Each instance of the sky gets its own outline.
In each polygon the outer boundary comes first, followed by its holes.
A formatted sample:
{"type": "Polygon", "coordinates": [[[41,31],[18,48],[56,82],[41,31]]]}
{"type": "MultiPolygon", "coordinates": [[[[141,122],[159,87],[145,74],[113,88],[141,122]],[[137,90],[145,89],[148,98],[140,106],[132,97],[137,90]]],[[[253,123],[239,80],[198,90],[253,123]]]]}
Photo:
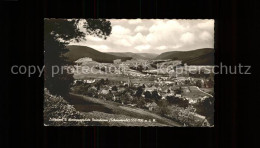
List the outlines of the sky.
{"type": "MultiPolygon", "coordinates": [[[[99,51],[104,52],[123,52],[146,53],[156,53],[158,54],[169,51],[186,51],[193,50],[201,48],[214,48],[214,20],[210,19],[201,20],[197,19],[192,20],[156,19],[107,19],[111,22],[112,28],[112,32],[110,36],[108,36],[106,40],[96,37],[88,35],[85,41],[83,40],[77,43],[75,42],[71,42],[70,45],[79,45],[91,47],[99,51]]],[[[81,25],[79,30],[85,31],[81,25]]]]}

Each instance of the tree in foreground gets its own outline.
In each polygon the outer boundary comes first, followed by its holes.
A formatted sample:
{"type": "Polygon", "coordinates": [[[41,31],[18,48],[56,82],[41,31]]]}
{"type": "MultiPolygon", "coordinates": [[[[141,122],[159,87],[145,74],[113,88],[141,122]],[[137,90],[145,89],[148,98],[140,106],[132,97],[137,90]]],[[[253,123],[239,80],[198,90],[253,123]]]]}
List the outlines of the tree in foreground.
{"type": "Polygon", "coordinates": [[[195,105],[196,111],[197,113],[203,115],[204,117],[205,115],[207,119],[212,126],[214,123],[214,99],[215,101],[214,97],[208,97],[210,98],[206,98],[205,100],[202,100],[196,103],[195,105]]]}
{"type": "Polygon", "coordinates": [[[57,95],[63,95],[61,96],[67,95],[70,89],[70,85],[72,84],[73,80],[73,74],[69,74],[67,70],[63,71],[59,71],[59,74],[53,75],[52,72],[52,67],[61,70],[61,66],[72,65],[73,63],[69,61],[63,56],[68,50],[66,47],[71,41],[78,42],[85,39],[85,35],[91,35],[99,37],[105,39],[111,34],[112,27],[110,22],[105,19],[85,19],[87,20],[79,19],[44,19],[44,55],[45,75],[44,80],[45,78],[45,86],[52,94],[57,95]]]}

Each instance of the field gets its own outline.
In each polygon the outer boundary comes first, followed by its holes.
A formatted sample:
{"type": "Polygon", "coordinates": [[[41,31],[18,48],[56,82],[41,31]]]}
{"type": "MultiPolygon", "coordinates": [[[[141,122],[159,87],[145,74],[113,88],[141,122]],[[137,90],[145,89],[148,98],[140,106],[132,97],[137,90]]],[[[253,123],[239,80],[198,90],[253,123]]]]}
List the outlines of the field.
{"type": "MultiPolygon", "coordinates": [[[[128,77],[123,75],[117,74],[119,75],[111,74],[93,74],[89,73],[91,74],[75,74],[74,77],[76,79],[88,79],[92,78],[99,79],[107,79],[107,78],[112,81],[128,81],[128,77]]],[[[135,78],[131,78],[131,82],[136,83],[151,83],[154,81],[147,79],[141,79],[137,77],[135,78]]]]}
{"type": "Polygon", "coordinates": [[[207,93],[212,94],[214,93],[214,88],[200,88],[201,90],[207,93]]]}
{"type": "Polygon", "coordinates": [[[208,94],[204,93],[197,88],[199,87],[194,86],[190,86],[188,87],[190,91],[191,92],[183,92],[183,96],[185,97],[192,98],[194,100],[196,100],[200,98],[201,97],[203,97],[208,94]]]}

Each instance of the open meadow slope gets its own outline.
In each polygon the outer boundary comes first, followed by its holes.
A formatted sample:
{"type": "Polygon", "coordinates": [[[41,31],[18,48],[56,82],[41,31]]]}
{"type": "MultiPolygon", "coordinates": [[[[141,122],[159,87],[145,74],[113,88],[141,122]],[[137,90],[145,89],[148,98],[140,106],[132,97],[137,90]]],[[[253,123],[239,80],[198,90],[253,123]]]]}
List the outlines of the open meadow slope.
{"type": "Polygon", "coordinates": [[[119,59],[124,60],[129,60],[133,58],[129,57],[122,57],[111,55],[106,53],[100,52],[92,48],[86,46],[70,45],[66,47],[70,50],[68,52],[63,55],[68,58],[71,61],[75,61],[81,58],[86,57],[92,58],[95,61],[103,63],[113,63],[113,60],[119,59]]]}
{"type": "Polygon", "coordinates": [[[210,48],[202,48],[204,49],[200,49],[189,51],[176,51],[166,52],[161,54],[154,59],[165,59],[180,60],[184,63],[186,63],[189,65],[214,65],[214,49],[210,48]]]}

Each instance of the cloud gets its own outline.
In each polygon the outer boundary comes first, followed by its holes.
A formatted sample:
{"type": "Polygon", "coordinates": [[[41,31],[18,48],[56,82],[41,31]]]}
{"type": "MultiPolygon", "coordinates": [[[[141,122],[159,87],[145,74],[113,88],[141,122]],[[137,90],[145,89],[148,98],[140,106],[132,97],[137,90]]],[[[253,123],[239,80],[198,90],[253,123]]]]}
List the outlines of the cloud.
{"type": "Polygon", "coordinates": [[[200,23],[197,24],[198,28],[203,29],[211,30],[214,29],[214,20],[207,20],[207,21],[200,23]]]}
{"type": "Polygon", "coordinates": [[[129,20],[128,23],[134,25],[142,23],[142,20],[140,19],[131,19],[133,20],[129,20]]]}
{"type": "Polygon", "coordinates": [[[106,45],[88,45],[88,47],[90,47],[94,49],[98,50],[102,52],[106,52],[110,49],[112,49],[106,45]]]}
{"type": "Polygon", "coordinates": [[[98,37],[92,36],[86,36],[87,41],[93,41],[98,42],[103,41],[103,39],[98,37]]]}
{"type": "Polygon", "coordinates": [[[168,48],[165,46],[158,46],[160,47],[156,47],[156,49],[160,50],[164,50],[168,48]]]}
{"type": "Polygon", "coordinates": [[[112,31],[112,35],[123,35],[130,34],[131,31],[128,29],[119,25],[115,25],[114,27],[113,25],[112,31]]]}
{"type": "Polygon", "coordinates": [[[164,31],[162,32],[177,31],[182,31],[184,28],[178,21],[174,20],[170,20],[166,21],[158,20],[155,24],[150,27],[149,30],[151,32],[157,32],[164,31]]]}
{"type": "Polygon", "coordinates": [[[147,31],[147,28],[144,26],[137,26],[134,31],[137,32],[147,31]]]}
{"type": "Polygon", "coordinates": [[[138,33],[134,36],[129,37],[129,41],[130,40],[132,44],[146,44],[147,43],[146,38],[142,33],[138,33]]]}
{"type": "Polygon", "coordinates": [[[126,39],[119,39],[121,40],[116,40],[114,43],[118,45],[129,47],[133,44],[129,43],[130,42],[126,39]]]}
{"type": "Polygon", "coordinates": [[[168,46],[162,45],[164,46],[157,46],[155,49],[162,51],[163,50],[170,49],[174,49],[179,48],[182,46],[180,45],[176,45],[168,46]]]}
{"type": "Polygon", "coordinates": [[[185,43],[192,44],[194,43],[194,39],[195,39],[193,34],[189,32],[182,34],[181,38],[180,39],[181,41],[185,43]]]}
{"type": "Polygon", "coordinates": [[[181,25],[178,21],[174,20],[157,20],[159,21],[155,21],[155,22],[149,29],[149,33],[146,37],[147,41],[152,44],[160,43],[161,44],[169,44],[169,42],[172,42],[174,44],[178,42],[179,34],[185,30],[185,27],[181,25]]]}
{"type": "Polygon", "coordinates": [[[203,32],[199,35],[200,40],[201,39],[207,41],[208,40],[212,40],[213,37],[212,36],[209,32],[205,31],[203,32]]]}
{"type": "Polygon", "coordinates": [[[173,45],[168,48],[173,48],[174,49],[182,47],[182,45],[173,45]]]}
{"type": "Polygon", "coordinates": [[[134,48],[140,51],[147,50],[152,46],[148,45],[140,45],[138,46],[137,46],[134,48]]]}
{"type": "Polygon", "coordinates": [[[69,44],[89,46],[101,51],[116,52],[137,52],[160,53],[170,51],[184,51],[197,49],[202,48],[214,48],[214,20],[180,20],[158,19],[143,19],[145,20],[137,19],[133,19],[129,20],[125,19],[110,19],[112,27],[112,34],[105,40],[97,37],[89,36],[86,37],[87,41],[82,41],[78,43],[73,42],[69,44]]]}

